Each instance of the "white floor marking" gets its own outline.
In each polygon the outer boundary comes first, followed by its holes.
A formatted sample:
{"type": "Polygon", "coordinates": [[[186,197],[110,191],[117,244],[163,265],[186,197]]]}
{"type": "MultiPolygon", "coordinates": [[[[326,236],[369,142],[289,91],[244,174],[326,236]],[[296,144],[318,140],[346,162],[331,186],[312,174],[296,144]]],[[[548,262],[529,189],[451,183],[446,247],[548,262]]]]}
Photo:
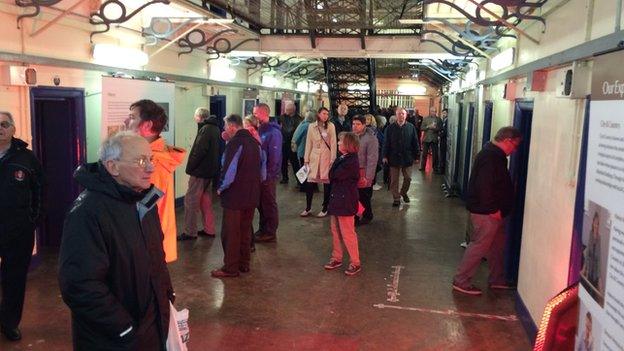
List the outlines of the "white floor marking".
{"type": "Polygon", "coordinates": [[[392,266],[393,272],[391,275],[392,279],[392,283],[387,285],[387,301],[395,303],[399,301],[398,296],[401,294],[398,292],[399,284],[399,280],[401,269],[406,268],[403,266],[392,266]]]}
{"type": "Polygon", "coordinates": [[[415,311],[429,313],[439,314],[452,316],[471,317],[487,319],[495,320],[508,321],[516,321],[518,320],[517,316],[513,315],[501,316],[503,315],[491,315],[487,314],[475,313],[462,312],[451,310],[436,310],[423,308],[413,307],[405,307],[392,305],[380,304],[374,304],[373,307],[382,309],[386,308],[393,309],[415,311]]]}

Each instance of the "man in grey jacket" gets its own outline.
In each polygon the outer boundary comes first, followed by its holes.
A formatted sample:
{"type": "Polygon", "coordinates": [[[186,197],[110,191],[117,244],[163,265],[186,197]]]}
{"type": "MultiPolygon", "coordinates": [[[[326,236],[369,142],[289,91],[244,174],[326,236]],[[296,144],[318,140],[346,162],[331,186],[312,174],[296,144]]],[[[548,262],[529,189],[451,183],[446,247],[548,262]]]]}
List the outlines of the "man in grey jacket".
{"type": "Polygon", "coordinates": [[[432,167],[437,168],[433,171],[438,172],[438,139],[442,126],[442,122],[441,118],[437,116],[437,111],[436,107],[431,107],[430,112],[428,117],[424,118],[421,125],[421,129],[424,133],[423,140],[423,150],[421,154],[420,170],[425,172],[429,149],[432,153],[432,167]]]}
{"type": "Polygon", "coordinates": [[[356,225],[361,225],[370,223],[373,218],[373,214],[372,210],[371,201],[373,191],[372,187],[375,175],[379,151],[379,143],[377,138],[370,129],[366,128],[366,118],[361,115],[355,115],[352,120],[352,130],[359,138],[359,148],[358,155],[360,171],[360,178],[358,183],[359,201],[365,209],[360,219],[356,219],[356,225]]]}

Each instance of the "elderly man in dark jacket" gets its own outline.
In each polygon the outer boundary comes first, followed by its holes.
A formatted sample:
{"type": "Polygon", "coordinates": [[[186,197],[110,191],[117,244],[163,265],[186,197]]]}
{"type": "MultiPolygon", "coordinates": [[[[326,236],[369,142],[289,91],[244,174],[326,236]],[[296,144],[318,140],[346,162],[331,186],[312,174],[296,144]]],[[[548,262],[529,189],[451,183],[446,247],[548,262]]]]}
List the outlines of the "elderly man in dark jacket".
{"type": "Polygon", "coordinates": [[[404,202],[411,202],[407,194],[409,189],[411,180],[411,168],[413,164],[418,158],[420,150],[419,139],[414,126],[410,123],[406,123],[407,112],[402,108],[396,108],[396,115],[397,120],[386,128],[382,153],[383,155],[383,163],[388,164],[390,168],[390,187],[393,197],[393,202],[392,206],[399,207],[401,196],[404,202]],[[398,187],[399,173],[403,173],[403,181],[400,192],[398,187]]]}
{"type": "Polygon", "coordinates": [[[155,205],[162,193],[150,184],[150,175],[154,169],[150,147],[146,140],[129,132],[122,132],[105,141],[100,150],[100,162],[80,166],[75,174],[75,178],[85,189],[76,200],[65,221],[59,260],[59,282],[62,296],[72,313],[73,344],[75,350],[164,350],[167,336],[170,310],[169,303],[174,296],[162,246],[163,235],[155,205]]]}
{"type": "Polygon", "coordinates": [[[198,108],[195,113],[194,118],[200,127],[197,134],[190,153],[185,172],[190,176],[187,190],[184,200],[185,213],[184,218],[184,231],[177,240],[195,240],[199,236],[215,237],[214,215],[212,209],[211,190],[212,192],[211,182],[218,177],[220,166],[219,153],[220,131],[218,118],[210,113],[207,108],[198,108]],[[200,211],[203,217],[203,230],[197,231],[197,216],[200,211]]]}
{"type": "Polygon", "coordinates": [[[40,217],[43,179],[41,165],[32,152],[27,149],[27,143],[14,137],[15,131],[14,120],[9,112],[0,112],[0,258],[2,293],[2,300],[0,304],[0,330],[5,337],[13,342],[21,339],[21,333],[18,327],[21,319],[23,307],[27,273],[31,258],[34,242],[34,230],[40,217]]]}
{"type": "Polygon", "coordinates": [[[490,289],[508,289],[513,288],[505,282],[503,261],[504,239],[504,224],[503,220],[512,210],[514,198],[514,193],[511,178],[507,168],[507,157],[516,150],[521,141],[521,134],[515,127],[503,127],[497,133],[493,142],[485,145],[475,158],[468,186],[466,206],[470,213],[470,219],[473,229],[469,243],[459,266],[452,285],[454,290],[471,295],[481,295],[481,290],[470,283],[480,264],[483,257],[487,258],[490,274],[488,281],[490,289]]]}
{"type": "Polygon", "coordinates": [[[249,272],[251,233],[252,224],[255,208],[259,205],[262,160],[260,144],[247,129],[243,128],[242,118],[237,115],[226,116],[226,132],[231,138],[226,146],[221,181],[218,191],[223,209],[222,232],[221,236],[224,255],[224,264],[222,268],[212,271],[211,275],[216,278],[235,277],[241,272],[249,272]]]}

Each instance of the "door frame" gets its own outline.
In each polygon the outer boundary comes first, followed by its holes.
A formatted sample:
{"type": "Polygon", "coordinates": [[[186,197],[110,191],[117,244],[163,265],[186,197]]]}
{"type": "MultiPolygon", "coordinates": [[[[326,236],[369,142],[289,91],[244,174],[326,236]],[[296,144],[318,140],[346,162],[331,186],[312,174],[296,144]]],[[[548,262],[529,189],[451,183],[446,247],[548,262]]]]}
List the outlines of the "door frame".
{"type": "MultiPolygon", "coordinates": [[[[73,133],[76,137],[74,143],[76,154],[76,164],[79,165],[86,162],[86,125],[85,98],[84,89],[80,88],[39,86],[30,88],[29,94],[30,98],[31,131],[32,139],[32,147],[33,151],[43,165],[44,161],[42,158],[42,135],[39,131],[39,126],[35,108],[36,100],[47,99],[72,99],[74,106],[74,115],[72,119],[73,133]]],[[[42,236],[41,229],[37,227],[37,253],[39,252],[39,248],[42,244],[42,236]]],[[[79,188],[77,184],[75,189],[71,189],[72,191],[79,192],[79,188]]]]}
{"type": "Polygon", "coordinates": [[[493,101],[484,101],[484,120],[482,138],[482,147],[490,141],[491,139],[492,120],[493,116],[493,101]]]}
{"type": "Polygon", "coordinates": [[[515,193],[515,200],[514,207],[507,221],[505,234],[506,238],[505,243],[505,269],[506,279],[511,283],[517,282],[519,268],[523,226],[524,212],[526,197],[526,187],[528,176],[528,167],[531,136],[532,117],[534,109],[534,100],[529,98],[515,99],[513,121],[513,126],[519,129],[522,136],[522,142],[516,152],[510,156],[509,169],[515,193]],[[527,114],[530,110],[530,117],[528,120],[527,114]],[[526,164],[522,165],[523,160],[526,160],[526,164]]]}
{"type": "Polygon", "coordinates": [[[475,105],[474,101],[468,104],[467,127],[466,139],[463,158],[464,157],[462,186],[461,188],[462,194],[462,198],[464,198],[466,193],[469,180],[470,169],[472,158],[472,151],[473,133],[474,127],[475,105]]]}

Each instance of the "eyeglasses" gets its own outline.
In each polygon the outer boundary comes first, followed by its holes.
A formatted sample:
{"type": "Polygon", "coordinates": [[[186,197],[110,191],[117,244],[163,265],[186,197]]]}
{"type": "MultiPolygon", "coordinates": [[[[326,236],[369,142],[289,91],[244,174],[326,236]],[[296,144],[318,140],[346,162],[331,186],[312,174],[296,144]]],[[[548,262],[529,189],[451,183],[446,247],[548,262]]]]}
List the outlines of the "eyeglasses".
{"type": "Polygon", "coordinates": [[[12,125],[13,127],[13,123],[12,123],[9,121],[4,121],[0,122],[0,127],[5,128],[3,129],[7,129],[11,127],[12,125]]]}
{"type": "Polygon", "coordinates": [[[140,157],[134,160],[117,160],[120,162],[126,162],[133,163],[142,169],[146,169],[148,165],[153,165],[154,156],[149,157],[145,156],[140,157]]]}

